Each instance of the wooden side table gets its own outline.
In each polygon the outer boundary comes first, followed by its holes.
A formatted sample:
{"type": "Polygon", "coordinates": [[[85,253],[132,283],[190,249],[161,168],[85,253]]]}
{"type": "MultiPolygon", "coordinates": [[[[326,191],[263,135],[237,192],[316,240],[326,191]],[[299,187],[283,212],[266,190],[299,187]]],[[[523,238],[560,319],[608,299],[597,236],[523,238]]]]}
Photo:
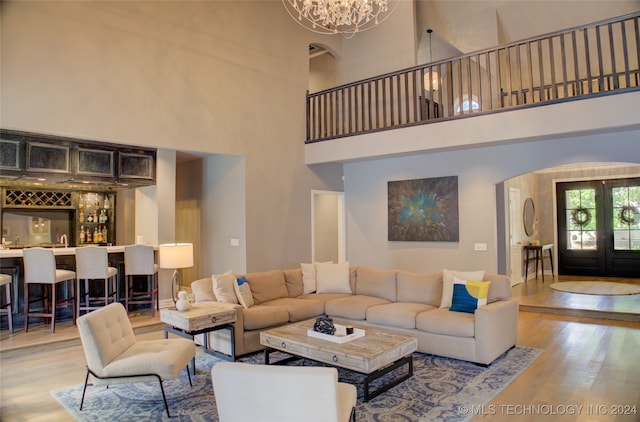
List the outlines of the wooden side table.
{"type": "MultiPolygon", "coordinates": [[[[236,310],[222,304],[216,303],[208,304],[192,304],[190,310],[180,312],[173,308],[163,309],[159,312],[161,321],[168,325],[164,329],[164,339],[168,338],[169,333],[194,340],[195,335],[204,334],[204,343],[203,345],[205,353],[213,355],[228,361],[235,361],[235,332],[233,324],[236,322],[236,310]],[[223,353],[209,348],[208,345],[208,332],[226,329],[230,331],[231,355],[227,355],[223,353]]],[[[195,376],[195,356],[192,362],[192,369],[195,376]]]]}
{"type": "Polygon", "coordinates": [[[553,250],[553,244],[546,244],[544,245],[523,245],[525,268],[525,282],[527,281],[528,275],[529,262],[534,259],[535,263],[535,277],[537,280],[538,268],[538,262],[540,262],[542,273],[542,280],[544,284],[544,251],[548,251],[549,257],[552,273],[552,277],[554,277],[553,250]],[[533,256],[531,256],[530,252],[533,252],[533,256]]]}

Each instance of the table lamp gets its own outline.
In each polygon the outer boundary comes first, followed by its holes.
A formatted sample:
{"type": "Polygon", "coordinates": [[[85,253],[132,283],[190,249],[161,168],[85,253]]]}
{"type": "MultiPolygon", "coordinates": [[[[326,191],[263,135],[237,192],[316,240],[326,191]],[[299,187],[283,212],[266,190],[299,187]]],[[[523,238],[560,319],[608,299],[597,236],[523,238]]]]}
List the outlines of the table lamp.
{"type": "Polygon", "coordinates": [[[172,298],[175,304],[177,300],[176,296],[181,284],[179,269],[192,267],[194,265],[193,256],[193,243],[172,243],[170,244],[161,244],[159,247],[159,262],[160,268],[167,269],[174,269],[171,285],[172,294],[172,298]]]}

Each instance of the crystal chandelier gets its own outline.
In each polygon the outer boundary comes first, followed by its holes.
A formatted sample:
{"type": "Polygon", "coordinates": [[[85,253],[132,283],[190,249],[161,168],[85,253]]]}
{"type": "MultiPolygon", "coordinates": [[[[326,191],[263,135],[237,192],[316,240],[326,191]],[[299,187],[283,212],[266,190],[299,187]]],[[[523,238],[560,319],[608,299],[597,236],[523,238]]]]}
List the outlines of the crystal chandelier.
{"type": "Polygon", "coordinates": [[[322,34],[341,34],[346,38],[351,38],[357,33],[372,28],[385,20],[393,11],[398,4],[400,0],[282,0],[286,10],[294,20],[304,27],[314,32],[322,34]]]}

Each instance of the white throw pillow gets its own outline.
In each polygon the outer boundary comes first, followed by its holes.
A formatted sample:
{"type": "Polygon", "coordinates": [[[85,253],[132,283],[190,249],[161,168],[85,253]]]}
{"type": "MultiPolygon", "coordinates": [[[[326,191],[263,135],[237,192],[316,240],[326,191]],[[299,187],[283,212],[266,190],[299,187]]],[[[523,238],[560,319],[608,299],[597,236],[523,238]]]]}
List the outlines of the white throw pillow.
{"type": "Polygon", "coordinates": [[[236,280],[235,276],[231,270],[230,270],[220,275],[212,275],[213,283],[213,287],[214,293],[218,302],[230,303],[237,304],[239,303],[235,293],[234,285],[236,280]]]}
{"type": "Polygon", "coordinates": [[[248,283],[245,277],[243,276],[236,279],[234,286],[235,293],[240,303],[244,308],[248,308],[253,306],[254,302],[252,294],[248,283]]]}
{"type": "Polygon", "coordinates": [[[443,287],[442,298],[440,308],[450,308],[452,303],[454,277],[464,280],[481,281],[484,279],[485,271],[483,270],[462,272],[443,269],[443,287]]]}
{"type": "MultiPolygon", "coordinates": [[[[303,277],[303,294],[308,294],[316,292],[317,286],[317,280],[315,263],[301,263],[300,265],[303,277]]],[[[324,263],[332,263],[332,261],[328,261],[324,263]]]]}
{"type": "Polygon", "coordinates": [[[316,271],[317,293],[352,293],[350,282],[350,277],[349,262],[335,264],[329,263],[319,263],[315,263],[316,271]]]}
{"type": "Polygon", "coordinates": [[[308,294],[312,293],[316,291],[316,274],[315,263],[301,263],[300,265],[302,273],[303,281],[303,294],[308,294]]]}
{"type": "Polygon", "coordinates": [[[196,302],[211,301],[217,301],[213,289],[213,277],[208,279],[203,279],[192,282],[191,285],[192,293],[194,294],[196,302]]]}

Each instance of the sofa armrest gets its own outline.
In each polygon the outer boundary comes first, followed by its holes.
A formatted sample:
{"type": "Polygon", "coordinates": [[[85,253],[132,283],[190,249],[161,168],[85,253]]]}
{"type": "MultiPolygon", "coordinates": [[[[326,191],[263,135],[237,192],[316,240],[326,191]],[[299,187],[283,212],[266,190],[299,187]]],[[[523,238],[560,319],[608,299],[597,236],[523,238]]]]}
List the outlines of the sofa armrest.
{"type": "Polygon", "coordinates": [[[518,331],[518,318],[519,306],[517,301],[511,300],[502,300],[487,305],[476,310],[475,315],[475,326],[476,352],[477,362],[483,364],[489,364],[497,357],[516,344],[518,331]]]}

